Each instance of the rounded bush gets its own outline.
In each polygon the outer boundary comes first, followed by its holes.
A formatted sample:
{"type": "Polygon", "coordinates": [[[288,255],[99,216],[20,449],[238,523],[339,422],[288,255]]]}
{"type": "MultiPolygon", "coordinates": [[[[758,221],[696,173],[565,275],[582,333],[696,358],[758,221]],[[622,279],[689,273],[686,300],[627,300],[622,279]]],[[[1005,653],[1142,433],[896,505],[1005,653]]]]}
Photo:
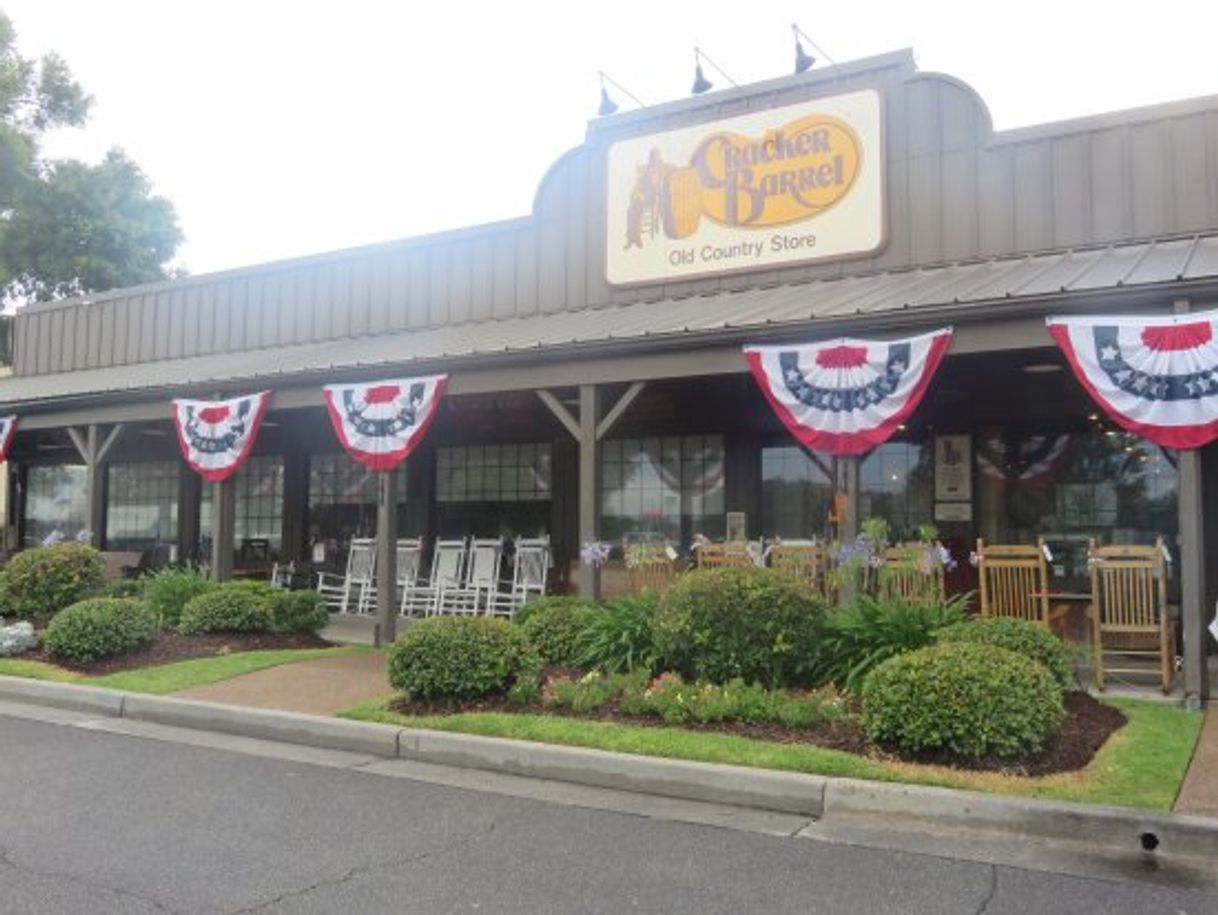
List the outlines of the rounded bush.
{"type": "Polygon", "coordinates": [[[37,621],[47,620],[64,608],[75,603],[101,586],[104,567],[99,551],[89,545],[74,543],[62,543],[52,546],[32,548],[14,555],[0,573],[0,613],[37,621]]]}
{"type": "Polygon", "coordinates": [[[994,617],[978,617],[943,628],[936,634],[939,643],[964,642],[994,645],[1039,662],[1046,667],[1062,689],[1069,689],[1074,681],[1073,652],[1063,641],[1039,625],[1025,620],[994,617]]]}
{"type": "Polygon", "coordinates": [[[974,758],[990,755],[1010,757],[1041,751],[1059,730],[1063,716],[1062,691],[1046,668],[1038,662],[993,645],[951,641],[893,657],[868,673],[862,688],[861,725],[872,740],[911,752],[942,751],[959,757],[974,758]]]}
{"type": "Polygon", "coordinates": [[[229,582],[220,585],[189,600],[183,608],[177,630],[184,634],[223,632],[258,632],[270,630],[274,619],[274,590],[267,585],[265,590],[255,586],[263,583],[251,582],[229,582]]]}
{"type": "Polygon", "coordinates": [[[396,640],[389,653],[388,676],[392,687],[417,700],[466,699],[518,691],[536,683],[540,659],[522,629],[504,620],[481,617],[433,617],[414,624],[396,640]]]}
{"type": "Polygon", "coordinates": [[[330,622],[330,614],[320,595],[316,591],[308,590],[293,591],[278,589],[274,599],[273,619],[272,628],[278,632],[316,632],[324,628],[330,622]]]}
{"type": "Polygon", "coordinates": [[[195,566],[165,567],[142,580],[144,599],[158,615],[162,626],[169,628],[177,628],[183,608],[192,598],[213,589],[216,585],[195,566]]]}
{"type": "Polygon", "coordinates": [[[152,610],[141,601],[124,598],[92,598],[74,604],[59,612],[51,622],[43,642],[52,655],[79,663],[87,663],[127,652],[145,643],[156,630],[156,617],[152,610]]]}
{"type": "Polygon", "coordinates": [[[529,610],[522,624],[523,630],[540,657],[543,664],[564,667],[579,667],[581,651],[581,639],[586,629],[592,609],[588,603],[572,597],[549,597],[530,602],[524,609],[529,610]]]}
{"type": "Polygon", "coordinates": [[[121,578],[104,581],[97,596],[107,597],[141,599],[143,595],[143,581],[138,579],[121,578]]]}
{"type": "Polygon", "coordinates": [[[670,668],[695,679],[724,684],[736,678],[773,688],[809,684],[814,671],[817,642],[825,615],[824,602],[801,582],[777,570],[760,568],[725,568],[690,572],[680,577],[662,598],[652,621],[657,651],[670,668]]]}

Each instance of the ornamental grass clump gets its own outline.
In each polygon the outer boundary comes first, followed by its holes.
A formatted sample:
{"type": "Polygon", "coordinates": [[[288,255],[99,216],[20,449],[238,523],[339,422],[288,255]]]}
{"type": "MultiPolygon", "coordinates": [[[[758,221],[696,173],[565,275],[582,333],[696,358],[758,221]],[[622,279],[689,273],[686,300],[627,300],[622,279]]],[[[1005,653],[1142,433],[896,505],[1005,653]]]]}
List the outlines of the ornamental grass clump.
{"type": "Polygon", "coordinates": [[[655,668],[659,655],[656,643],[653,623],[660,601],[654,593],[646,592],[642,594],[619,597],[604,604],[592,607],[583,618],[576,659],[578,666],[594,668],[607,673],[642,671],[649,673],[655,668]]]}
{"type": "Polygon", "coordinates": [[[389,651],[388,672],[390,684],[413,700],[425,701],[474,699],[492,695],[507,695],[509,699],[527,699],[536,696],[540,659],[522,629],[504,620],[481,617],[433,617],[414,624],[398,638],[389,651]]]}
{"type": "Polygon", "coordinates": [[[824,601],[799,581],[779,570],[760,568],[725,568],[689,572],[679,578],[660,600],[652,627],[657,652],[669,668],[691,679],[725,683],[737,678],[772,688],[810,684],[813,680],[815,659],[825,614],[824,601]]]}
{"type": "Polygon", "coordinates": [[[1042,664],[994,645],[950,642],[899,655],[877,666],[863,681],[861,723],[870,740],[911,753],[944,753],[967,760],[991,755],[1008,758],[1041,752],[1058,732],[1064,715],[1061,688],[1042,664]]]}
{"type": "Polygon", "coordinates": [[[928,605],[912,603],[898,598],[879,598],[862,596],[846,606],[830,611],[826,617],[823,634],[817,648],[816,679],[856,693],[867,674],[888,658],[932,644],[938,632],[965,620],[964,598],[959,597],[928,605]]]}
{"type": "Polygon", "coordinates": [[[9,615],[37,622],[46,621],[60,611],[100,588],[105,566],[98,550],[85,544],[65,542],[50,546],[36,547],[22,551],[11,558],[0,572],[0,615],[9,615]]]}
{"type": "Polygon", "coordinates": [[[44,642],[48,651],[54,656],[78,663],[88,663],[128,652],[147,642],[157,629],[155,613],[140,600],[120,598],[91,598],[76,603],[58,613],[49,625],[44,642]]]}
{"type": "Polygon", "coordinates": [[[177,628],[184,607],[191,599],[217,586],[196,567],[188,565],[176,567],[164,567],[142,580],[142,596],[157,614],[162,628],[177,628]]]}
{"type": "Polygon", "coordinates": [[[1074,649],[1040,625],[1026,620],[996,617],[978,617],[940,629],[935,635],[939,643],[964,642],[995,645],[1044,664],[1061,688],[1068,690],[1078,683],[1074,673],[1074,649]]]}

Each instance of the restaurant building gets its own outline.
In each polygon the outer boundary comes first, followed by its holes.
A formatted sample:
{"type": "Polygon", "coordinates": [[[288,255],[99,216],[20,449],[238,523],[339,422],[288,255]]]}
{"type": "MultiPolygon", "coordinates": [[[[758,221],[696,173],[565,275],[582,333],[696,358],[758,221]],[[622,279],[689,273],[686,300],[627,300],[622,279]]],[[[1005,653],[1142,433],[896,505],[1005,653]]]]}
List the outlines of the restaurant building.
{"type": "Polygon", "coordinates": [[[1113,422],[1076,378],[1045,324],[1048,316],[1175,315],[1218,307],[1218,97],[1194,99],[996,133],[983,99],[957,78],[919,71],[906,51],[601,118],[542,178],[529,216],[477,227],[22,308],[13,325],[13,376],[0,380],[0,413],[19,417],[9,457],[11,546],[35,545],[52,532],[90,531],[104,549],[145,552],[148,564],[207,557],[220,577],[277,560],[312,569],[341,567],[349,539],[375,534],[382,497],[402,536],[549,534],[555,551],[555,586],[595,590],[597,577],[579,562],[581,543],[657,532],[685,550],[695,536],[767,538],[851,537],[865,517],[885,517],[896,539],[932,522],[960,561],[952,588],[972,587],[967,556],[976,538],[1013,543],[1047,539],[1061,586],[1085,580],[1087,543],[1150,543],[1163,536],[1172,552],[1170,601],[1181,610],[1185,693],[1205,696],[1206,624],[1218,593],[1218,575],[1204,575],[1218,553],[1218,450],[1165,450],[1113,422]],[[857,457],[834,457],[801,448],[752,376],[741,347],[834,339],[901,340],[951,326],[950,341],[917,406],[882,443],[857,457]],[[449,384],[426,436],[387,487],[342,451],[324,410],[322,384],[444,374],[449,384]],[[262,390],[273,392],[252,455],[226,483],[206,484],[184,464],[170,417],[170,398],[232,396],[262,390]]]}

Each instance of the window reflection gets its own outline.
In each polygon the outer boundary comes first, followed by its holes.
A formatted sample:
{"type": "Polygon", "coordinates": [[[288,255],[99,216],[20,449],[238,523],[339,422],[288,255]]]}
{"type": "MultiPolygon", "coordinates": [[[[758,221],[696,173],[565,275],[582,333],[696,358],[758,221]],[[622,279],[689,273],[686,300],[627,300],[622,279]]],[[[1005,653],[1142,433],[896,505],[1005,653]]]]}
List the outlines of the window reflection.
{"type": "Polygon", "coordinates": [[[931,523],[933,518],[933,448],[931,443],[889,442],[877,447],[865,457],[860,466],[860,515],[862,519],[878,517],[888,521],[890,539],[895,542],[914,538],[918,526],[931,523]]]}
{"type": "Polygon", "coordinates": [[[547,442],[439,447],[436,452],[436,497],[439,534],[445,537],[477,536],[492,537],[536,536],[546,534],[550,527],[550,503],[552,488],[551,447],[547,442]]]}
{"type": "Polygon", "coordinates": [[[830,458],[822,458],[819,462],[797,445],[766,448],[762,449],[762,530],[766,537],[777,536],[786,539],[808,539],[824,536],[833,494],[832,480],[826,471],[830,466],[830,458]]]}
{"type": "Polygon", "coordinates": [[[87,527],[86,472],[83,465],[58,464],[54,465],[33,465],[28,468],[25,509],[24,546],[36,546],[53,533],[58,532],[70,540],[87,527]]]}
{"type": "Polygon", "coordinates": [[[180,461],[159,462],[119,463],[108,466],[107,473],[106,544],[108,549],[126,551],[158,550],[162,554],[156,558],[162,563],[170,560],[169,546],[177,544],[178,493],[180,461]]]}
{"type": "MultiPolygon", "coordinates": [[[[323,543],[327,563],[336,568],[343,566],[351,538],[372,538],[376,534],[378,494],[377,474],[354,460],[345,452],[309,455],[308,530],[310,544],[323,543]]],[[[406,536],[404,512],[406,489],[407,463],[403,460],[397,472],[398,528],[402,536],[406,536]]]]}

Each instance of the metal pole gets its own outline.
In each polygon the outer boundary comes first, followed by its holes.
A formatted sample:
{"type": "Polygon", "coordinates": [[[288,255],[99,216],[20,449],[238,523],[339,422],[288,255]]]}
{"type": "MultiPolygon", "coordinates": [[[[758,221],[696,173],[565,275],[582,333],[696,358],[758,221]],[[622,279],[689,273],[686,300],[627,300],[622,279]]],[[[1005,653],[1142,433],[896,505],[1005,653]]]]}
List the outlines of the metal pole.
{"type": "MultiPolygon", "coordinates": [[[[599,497],[599,446],[597,435],[599,400],[596,385],[580,385],[579,394],[580,405],[579,428],[579,520],[578,529],[580,545],[597,538],[599,531],[600,502],[599,497]]],[[[584,565],[580,575],[580,597],[591,600],[598,600],[600,596],[600,569],[584,565]]]]}
{"type": "Polygon", "coordinates": [[[396,587],[397,573],[396,565],[397,519],[396,474],[392,471],[380,471],[377,475],[379,479],[376,546],[377,556],[376,585],[378,626],[377,631],[377,644],[390,644],[395,640],[397,615],[396,587]]]}
{"type": "Polygon", "coordinates": [[[1178,496],[1181,555],[1181,622],[1183,646],[1183,672],[1185,700],[1188,707],[1197,708],[1210,696],[1207,669],[1207,638],[1205,603],[1206,587],[1204,561],[1204,528],[1202,512],[1202,484],[1201,455],[1197,449],[1178,451],[1179,492],[1178,496]]]}
{"type": "Polygon", "coordinates": [[[213,501],[212,524],[212,579],[218,582],[228,581],[232,578],[235,536],[236,476],[230,476],[226,480],[212,485],[213,501]]]}

